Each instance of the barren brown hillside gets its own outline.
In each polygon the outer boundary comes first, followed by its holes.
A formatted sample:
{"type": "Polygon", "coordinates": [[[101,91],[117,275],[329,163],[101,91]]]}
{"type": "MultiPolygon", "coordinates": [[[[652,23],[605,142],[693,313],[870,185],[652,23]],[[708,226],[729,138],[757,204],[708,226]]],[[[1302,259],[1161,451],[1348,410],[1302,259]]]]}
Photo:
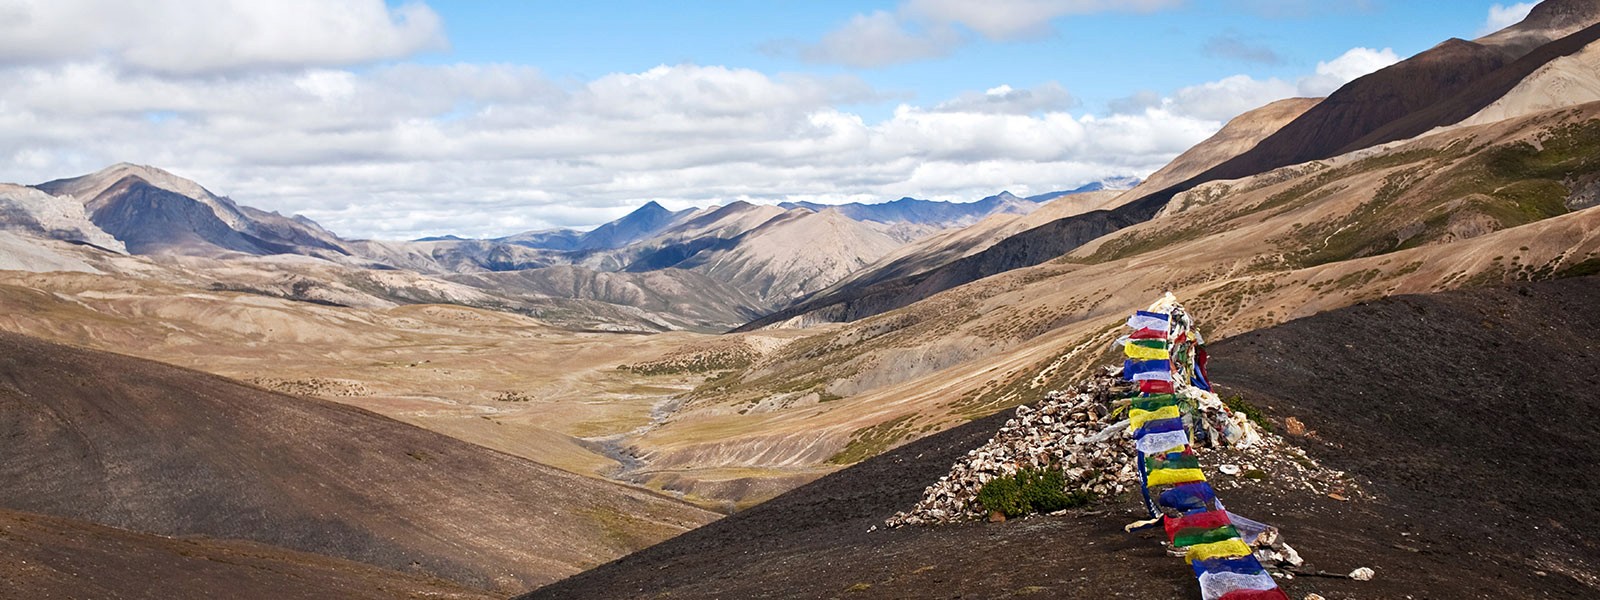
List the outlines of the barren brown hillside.
{"type": "MultiPolygon", "coordinates": [[[[1570,468],[1600,459],[1591,439],[1600,432],[1588,415],[1600,407],[1593,365],[1600,348],[1588,333],[1600,326],[1592,306],[1600,297],[1600,279],[1588,277],[1564,281],[1383,299],[1241,335],[1213,346],[1213,380],[1258,407],[1281,432],[1286,417],[1298,417],[1312,433],[1289,437],[1326,466],[1352,473],[1374,497],[1335,499],[1267,479],[1257,484],[1226,483],[1229,509],[1279,526],[1312,570],[1346,573],[1361,565],[1376,570],[1372,582],[1301,576],[1280,583],[1293,599],[1316,593],[1328,598],[1592,598],[1599,592],[1600,510],[1589,493],[1600,481],[1588,470],[1570,468]]],[[[1160,533],[1127,534],[1121,526],[1143,515],[1131,496],[1060,515],[990,523],[884,529],[883,520],[910,505],[963,454],[987,441],[1008,415],[996,415],[905,445],[726,519],[535,592],[524,598],[1170,598],[1199,596],[1193,576],[1178,559],[1166,556],[1160,533]]]]}
{"type": "Polygon", "coordinates": [[[247,540],[441,577],[479,588],[507,590],[534,587],[706,523],[716,516],[679,502],[551,468],[339,404],[277,394],[226,379],[143,360],[54,344],[10,333],[0,335],[0,434],[8,445],[0,460],[0,506],[159,534],[247,540]]]}
{"type": "Polygon", "coordinates": [[[215,597],[225,589],[229,598],[271,600],[290,598],[340,598],[357,599],[436,598],[452,600],[482,600],[496,596],[424,574],[381,569],[370,565],[250,542],[165,537],[55,517],[0,509],[0,600],[61,600],[84,598],[161,600],[165,599],[215,597]]]}
{"type": "Polygon", "coordinates": [[[1218,338],[1388,295],[1427,292],[1589,271],[1600,254],[1600,211],[1568,209],[1566,202],[1583,188],[1573,183],[1600,171],[1594,150],[1600,125],[1600,104],[1455,131],[1362,153],[1283,169],[1243,180],[1216,182],[1179,196],[1161,215],[1051,262],[960,287],[890,313],[809,335],[695,390],[682,411],[633,442],[639,455],[682,478],[684,469],[803,468],[852,462],[958,422],[1036,397],[1097,359],[1112,338],[1113,317],[1168,289],[1206,312],[1218,338]]]}
{"type": "Polygon", "coordinates": [[[1463,120],[1490,105],[1549,62],[1577,53],[1600,37],[1600,26],[1576,29],[1567,20],[1593,25],[1600,16],[1600,3],[1595,0],[1551,0],[1540,4],[1532,17],[1537,22],[1557,13],[1565,15],[1562,27],[1528,27],[1517,44],[1499,45],[1452,39],[1407,59],[1352,81],[1243,152],[1185,180],[1131,199],[1112,209],[1072,216],[1008,237],[980,253],[924,273],[806,299],[788,308],[741,327],[747,330],[779,324],[854,321],[910,305],[931,295],[1008,271],[1044,263],[1098,239],[1147,220],[1165,208],[1174,198],[1207,183],[1255,176],[1268,171],[1323,160],[1407,139],[1463,120]]]}

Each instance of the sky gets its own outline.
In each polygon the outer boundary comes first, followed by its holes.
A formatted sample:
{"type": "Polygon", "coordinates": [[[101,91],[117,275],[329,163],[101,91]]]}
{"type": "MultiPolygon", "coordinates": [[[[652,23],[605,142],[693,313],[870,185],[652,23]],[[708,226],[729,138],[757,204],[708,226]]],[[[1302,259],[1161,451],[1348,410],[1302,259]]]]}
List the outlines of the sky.
{"type": "Polygon", "coordinates": [[[530,1],[526,2],[334,0],[0,0],[0,158],[0,181],[28,184],[89,173],[120,161],[151,165],[190,178],[245,205],[310,217],[344,237],[397,239],[446,234],[487,237],[555,227],[590,228],[653,200],[674,209],[735,201],[879,202],[905,197],[968,202],[1006,190],[1023,196],[1070,188],[1111,176],[1146,176],[1242,112],[1291,96],[1324,96],[1349,81],[1454,37],[1470,39],[1519,21],[1534,4],[1467,0],[900,0],[852,3],[829,0],[530,1]]]}

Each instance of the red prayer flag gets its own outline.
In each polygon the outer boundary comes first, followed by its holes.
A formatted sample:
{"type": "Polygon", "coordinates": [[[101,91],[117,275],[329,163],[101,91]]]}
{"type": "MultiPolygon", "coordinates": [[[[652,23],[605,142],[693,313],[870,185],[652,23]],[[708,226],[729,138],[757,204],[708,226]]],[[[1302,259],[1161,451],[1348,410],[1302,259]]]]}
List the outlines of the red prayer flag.
{"type": "Polygon", "coordinates": [[[1135,331],[1129,338],[1135,340],[1167,340],[1167,332],[1146,328],[1135,331]]]}
{"type": "Polygon", "coordinates": [[[1151,380],[1140,381],[1140,392],[1150,394],[1169,394],[1174,392],[1173,384],[1169,381],[1151,380]]]}
{"type": "Polygon", "coordinates": [[[1214,511],[1200,512],[1177,518],[1164,517],[1164,525],[1169,541],[1174,540],[1177,534],[1183,530],[1193,528],[1209,530],[1227,526],[1232,524],[1231,520],[1226,511],[1214,511]]]}
{"type": "Polygon", "coordinates": [[[1289,600],[1286,594],[1280,589],[1275,589],[1269,590],[1237,590],[1223,595],[1220,600],[1289,600]]]}

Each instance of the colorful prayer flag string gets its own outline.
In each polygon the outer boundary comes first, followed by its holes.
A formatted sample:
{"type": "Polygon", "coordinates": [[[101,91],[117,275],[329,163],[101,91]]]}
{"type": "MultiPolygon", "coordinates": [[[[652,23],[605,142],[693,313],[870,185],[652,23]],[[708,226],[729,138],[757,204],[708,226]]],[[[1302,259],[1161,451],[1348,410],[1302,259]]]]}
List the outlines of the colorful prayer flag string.
{"type": "Polygon", "coordinates": [[[1160,516],[1172,547],[1185,550],[1185,560],[1190,564],[1200,584],[1203,600],[1288,600],[1286,595],[1254,556],[1252,548],[1241,538],[1240,529],[1260,525],[1246,519],[1235,519],[1220,503],[1199,465],[1192,435],[1198,420],[1191,397],[1209,395],[1210,385],[1205,372],[1206,355],[1202,339],[1185,311],[1170,294],[1150,310],[1136,312],[1126,323],[1136,331],[1122,340],[1126,357],[1123,378],[1140,383],[1140,394],[1129,400],[1129,427],[1135,441],[1139,470],[1151,516],[1160,516]]]}

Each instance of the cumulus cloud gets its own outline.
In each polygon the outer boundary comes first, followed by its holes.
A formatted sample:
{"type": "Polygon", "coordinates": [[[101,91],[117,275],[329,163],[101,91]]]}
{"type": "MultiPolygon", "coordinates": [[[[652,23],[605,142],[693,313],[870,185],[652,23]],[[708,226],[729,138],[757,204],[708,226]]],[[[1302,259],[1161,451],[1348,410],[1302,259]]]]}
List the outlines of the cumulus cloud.
{"type": "Polygon", "coordinates": [[[1526,2],[1507,5],[1495,4],[1490,7],[1488,16],[1485,23],[1478,32],[1480,36],[1487,35],[1516,24],[1527,18],[1531,11],[1539,3],[1535,2],[1526,2]]]}
{"type": "Polygon", "coordinates": [[[1271,102],[1296,95],[1296,85],[1274,78],[1258,80],[1242,74],[1216,81],[1177,90],[1168,106],[1174,112],[1199,118],[1225,121],[1233,117],[1271,102]]]}
{"type": "Polygon", "coordinates": [[[858,78],[770,75],[743,69],[685,64],[608,75],[577,83],[552,81],[535,69],[506,65],[396,65],[356,70],[323,68],[222,78],[170,77],[100,62],[8,68],[0,74],[13,84],[0,89],[0,163],[0,180],[30,183],[89,172],[121,160],[162,166],[252,206],[309,216],[343,235],[405,239],[441,233],[482,236],[558,226],[590,226],[621,215],[649,199],[677,207],[745,200],[768,203],[791,199],[842,201],[913,196],[969,201],[1006,189],[1029,194],[1065,189],[1107,176],[1147,174],[1221,125],[1203,117],[1162,110],[1100,118],[1070,113],[1071,95],[1055,83],[1020,89],[1002,85],[924,106],[905,105],[876,122],[835,107],[880,97],[858,78]]]}
{"type": "Polygon", "coordinates": [[[865,15],[856,15],[844,26],[825,35],[818,43],[800,48],[800,56],[807,61],[870,68],[944,56],[966,42],[959,33],[945,25],[935,24],[921,27],[908,23],[884,10],[865,15]]]}
{"type": "Polygon", "coordinates": [[[1336,59],[1318,63],[1314,74],[1299,81],[1299,93],[1306,96],[1326,96],[1350,81],[1399,62],[1400,58],[1390,47],[1381,50],[1359,47],[1350,50],[1336,59]]]}
{"type": "Polygon", "coordinates": [[[855,15],[849,21],[814,44],[771,44],[766,49],[777,53],[794,52],[807,61],[865,68],[880,67],[946,56],[972,39],[968,32],[993,40],[1012,40],[1045,35],[1052,31],[1051,21],[1064,16],[1113,11],[1149,12],[1181,5],[1185,0],[991,0],[983,3],[964,0],[905,0],[894,12],[882,11],[855,15]]]}
{"type": "Polygon", "coordinates": [[[402,57],[447,46],[439,16],[422,3],[409,3],[391,9],[381,0],[344,0],[329,2],[314,0],[154,0],[138,2],[99,2],[92,0],[5,0],[0,6],[0,60],[11,65],[103,60],[138,69],[177,74],[217,74],[246,70],[349,65],[402,57]]]}
{"type": "Polygon", "coordinates": [[[1014,89],[1008,85],[1002,85],[980,92],[965,92],[952,99],[936,105],[935,110],[945,112],[965,112],[1011,114],[1030,114],[1042,112],[1063,111],[1074,106],[1077,102],[1068,91],[1057,83],[1052,82],[1030,89],[1014,89]]]}
{"type": "MultiPolygon", "coordinates": [[[[1128,110],[1100,117],[1073,112],[1076,100],[1058,83],[1019,88],[1001,84],[922,105],[905,105],[874,121],[837,107],[886,99],[858,77],[769,74],[747,69],[681,63],[575,81],[554,80],[535,68],[515,65],[390,63],[380,60],[437,42],[437,21],[422,4],[390,9],[379,3],[343,3],[304,17],[307,40],[329,31],[328,18],[354,40],[401,40],[344,51],[339,42],[288,49],[249,43],[188,63],[163,53],[182,44],[114,37],[94,42],[56,40],[32,54],[6,53],[0,73],[0,180],[30,183],[86,173],[120,160],[161,166],[252,206],[309,216],[343,235],[392,239],[447,233],[483,237],[558,226],[588,227],[619,216],[650,199],[677,208],[738,200],[773,202],[792,199],[831,202],[912,196],[969,201],[1006,189],[1025,194],[1065,189],[1107,176],[1147,174],[1209,135],[1234,114],[1306,88],[1354,76],[1394,53],[1359,49],[1319,66],[1316,74],[1298,83],[1237,77],[1185,88],[1165,98],[1150,93],[1127,101],[1128,110]]],[[[0,12],[22,6],[35,24],[52,15],[38,4],[0,5],[0,12]]],[[[237,23],[224,28],[243,38],[272,35],[269,18],[256,33],[237,23]]],[[[155,24],[128,17],[148,33],[155,24]]],[[[220,2],[221,10],[257,10],[220,2]]],[[[168,10],[160,1],[140,5],[168,10]]]]}
{"type": "Polygon", "coordinates": [[[1050,32],[1052,20],[1063,16],[1112,11],[1149,12],[1181,5],[1184,0],[991,0],[984,2],[972,2],[968,0],[909,0],[902,5],[901,12],[912,17],[939,23],[959,24],[990,39],[1014,39],[1041,35],[1050,32]]]}
{"type": "Polygon", "coordinates": [[[1293,81],[1276,78],[1258,79],[1245,75],[1236,75],[1219,80],[1182,88],[1165,98],[1146,90],[1133,96],[1112,101],[1109,106],[1116,114],[1139,114],[1156,110],[1191,118],[1224,122],[1238,115],[1271,102],[1295,96],[1310,97],[1326,96],[1350,81],[1397,62],[1399,58],[1391,49],[1377,50],[1357,47],[1332,60],[1319,62],[1313,73],[1293,81]]]}

